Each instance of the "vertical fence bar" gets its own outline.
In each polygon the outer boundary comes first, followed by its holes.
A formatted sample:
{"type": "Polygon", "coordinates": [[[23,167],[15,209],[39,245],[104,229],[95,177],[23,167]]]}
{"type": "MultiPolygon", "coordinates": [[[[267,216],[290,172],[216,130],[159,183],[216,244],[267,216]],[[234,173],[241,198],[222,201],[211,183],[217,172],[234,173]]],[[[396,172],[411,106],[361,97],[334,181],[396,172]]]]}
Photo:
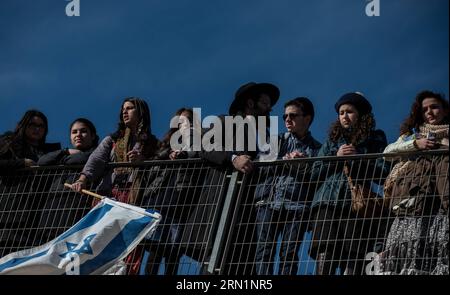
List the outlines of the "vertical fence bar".
{"type": "Polygon", "coordinates": [[[210,260],[207,269],[209,273],[213,273],[217,271],[220,273],[222,269],[216,269],[217,259],[218,261],[218,255],[222,250],[224,243],[227,239],[225,230],[230,215],[230,211],[232,208],[232,202],[235,198],[235,193],[237,186],[237,182],[238,172],[234,170],[231,175],[225,198],[225,200],[219,222],[216,236],[214,242],[210,260]]]}

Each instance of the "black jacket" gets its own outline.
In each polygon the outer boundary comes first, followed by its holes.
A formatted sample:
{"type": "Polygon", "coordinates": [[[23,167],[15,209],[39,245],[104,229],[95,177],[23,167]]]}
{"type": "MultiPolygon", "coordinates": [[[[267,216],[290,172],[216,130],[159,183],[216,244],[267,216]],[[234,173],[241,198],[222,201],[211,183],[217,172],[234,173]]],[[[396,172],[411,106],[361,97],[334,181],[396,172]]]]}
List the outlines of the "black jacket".
{"type": "Polygon", "coordinates": [[[37,162],[42,155],[61,149],[60,143],[45,143],[37,147],[32,148],[28,145],[24,144],[21,150],[17,150],[12,141],[13,132],[8,132],[0,137],[0,165],[1,171],[6,171],[10,169],[17,169],[25,167],[25,159],[27,158],[37,162]]]}
{"type": "Polygon", "coordinates": [[[81,151],[76,154],[69,154],[68,149],[62,149],[50,152],[40,157],[38,161],[38,165],[40,166],[59,165],[57,164],[66,165],[81,165],[86,163],[90,155],[96,147],[94,147],[86,151],[81,151]]]}
{"type": "Polygon", "coordinates": [[[225,121],[225,115],[219,116],[222,124],[222,151],[203,151],[201,154],[201,158],[213,164],[226,167],[231,167],[232,161],[232,156],[235,155],[239,156],[242,155],[248,155],[252,160],[256,158],[257,154],[257,151],[251,151],[249,147],[253,145],[248,142],[249,134],[248,128],[245,128],[243,132],[244,144],[244,148],[241,152],[236,150],[236,144],[237,136],[243,136],[237,132],[234,125],[233,138],[226,138],[225,121]],[[233,140],[233,151],[226,151],[225,148],[228,140],[233,140]]]}

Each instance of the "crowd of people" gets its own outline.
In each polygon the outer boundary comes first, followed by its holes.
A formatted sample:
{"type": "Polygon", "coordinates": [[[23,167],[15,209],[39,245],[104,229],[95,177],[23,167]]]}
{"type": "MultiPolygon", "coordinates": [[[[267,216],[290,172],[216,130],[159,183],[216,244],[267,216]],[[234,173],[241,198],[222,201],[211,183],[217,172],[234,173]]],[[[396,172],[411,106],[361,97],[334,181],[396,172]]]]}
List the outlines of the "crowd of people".
{"type": "MultiPolygon", "coordinates": [[[[192,108],[183,107],[176,112],[184,121],[168,131],[160,141],[152,134],[150,108],[144,99],[133,97],[124,99],[119,110],[119,122],[117,130],[99,141],[94,124],[86,118],[78,118],[68,127],[72,146],[62,150],[60,144],[47,144],[48,123],[45,114],[35,110],[27,111],[14,131],[6,133],[0,137],[0,176],[24,167],[52,165],[85,165],[80,173],[75,173],[64,180],[72,183],[72,191],[80,192],[94,183],[99,193],[126,203],[165,208],[167,200],[150,189],[145,190],[146,176],[129,166],[111,168],[106,164],[113,163],[200,158],[219,170],[234,169],[245,174],[260,173],[264,181],[256,185],[253,198],[256,210],[255,219],[255,273],[260,274],[273,274],[275,249],[271,243],[281,237],[280,274],[296,274],[298,246],[305,232],[312,232],[312,240],[309,255],[316,261],[316,274],[335,274],[337,269],[346,274],[365,274],[365,249],[375,249],[377,240],[385,238],[386,242],[378,252],[382,253],[380,274],[448,274],[448,155],[440,156],[415,155],[399,161],[394,158],[393,153],[447,149],[449,145],[449,103],[441,94],[422,90],[413,101],[410,113],[400,127],[400,136],[396,142],[388,144],[384,131],[376,128],[376,122],[370,101],[360,92],[346,93],[335,102],[336,119],[331,125],[327,139],[322,145],[309,131],[315,115],[313,102],[305,97],[298,97],[285,102],[283,115],[286,131],[278,136],[278,159],[286,160],[330,156],[344,157],[363,154],[386,153],[385,160],[392,160],[392,167],[379,160],[316,161],[292,173],[274,173],[273,167],[263,167],[257,171],[254,163],[266,152],[249,149],[248,135],[243,150],[238,150],[234,141],[232,151],[193,151],[189,147],[173,150],[170,144],[171,137],[176,131],[204,134],[203,130],[194,129],[192,108]],[[384,188],[385,209],[396,216],[392,224],[386,219],[363,218],[352,206],[353,186],[348,180],[353,179],[361,186],[371,186],[361,175],[362,171],[377,175],[378,185],[384,188]],[[144,190],[145,199],[133,189],[137,182],[144,190]],[[387,228],[388,237],[380,236],[385,233],[379,228],[387,228]],[[277,223],[284,219],[282,228],[277,223]]],[[[268,118],[280,95],[279,89],[274,84],[249,82],[238,89],[229,109],[228,116],[257,117],[262,116],[268,118]]],[[[187,245],[192,234],[186,234],[187,230],[162,227],[155,234],[155,241],[184,241],[187,245]]],[[[196,224],[190,217],[209,215],[161,209],[165,224],[196,224]]],[[[169,174],[165,177],[177,191],[170,193],[178,198],[190,194],[189,183],[181,183],[187,178],[169,174]]],[[[137,273],[143,258],[138,249],[127,258],[130,273],[137,273]]],[[[58,210],[48,210],[40,219],[40,228],[49,228],[48,221],[60,218],[58,210]]],[[[63,202],[49,198],[43,208],[49,208],[63,202]]],[[[160,261],[166,252],[155,251],[151,261],[160,261]]],[[[205,184],[213,183],[215,173],[202,176],[205,184]]],[[[180,255],[173,256],[167,265],[176,267],[180,255]]],[[[0,227],[13,227],[7,219],[1,218],[0,227]]],[[[12,205],[2,201],[0,211],[12,205]]],[[[147,273],[155,274],[158,270],[147,267],[147,273]]],[[[208,199],[212,196],[204,193],[199,198],[208,199]]],[[[168,266],[166,273],[177,273],[168,266]]],[[[209,209],[197,207],[192,211],[209,209]]],[[[59,233],[48,234],[49,239],[59,233]]],[[[83,204],[86,209],[92,204],[83,204]]],[[[226,116],[219,116],[223,122],[226,116]]],[[[53,198],[63,198],[57,194],[53,198]]],[[[205,200],[198,203],[209,203],[205,200]]]]}

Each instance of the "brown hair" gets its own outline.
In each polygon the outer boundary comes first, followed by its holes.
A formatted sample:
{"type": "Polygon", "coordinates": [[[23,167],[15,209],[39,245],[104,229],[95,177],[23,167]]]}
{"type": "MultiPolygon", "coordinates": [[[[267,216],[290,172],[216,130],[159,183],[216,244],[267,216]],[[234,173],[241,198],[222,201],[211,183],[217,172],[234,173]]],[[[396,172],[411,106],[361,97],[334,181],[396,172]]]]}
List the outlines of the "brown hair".
{"type": "Polygon", "coordinates": [[[91,134],[94,138],[92,144],[92,146],[88,148],[96,147],[98,145],[99,137],[97,134],[96,128],[95,127],[93,123],[89,120],[85,118],[77,118],[70,124],[69,133],[70,133],[74,124],[78,122],[79,123],[81,123],[87,126],[91,133],[91,134]]]}
{"type": "Polygon", "coordinates": [[[294,106],[300,108],[303,113],[304,116],[308,116],[308,114],[311,118],[309,125],[311,125],[314,119],[315,114],[314,107],[311,101],[306,97],[298,97],[296,98],[291,100],[285,103],[284,107],[285,109],[290,106],[294,106]]]}
{"type": "Polygon", "coordinates": [[[27,127],[30,123],[33,117],[38,117],[43,120],[45,127],[45,131],[44,135],[39,144],[41,145],[45,143],[47,134],[48,134],[48,121],[46,116],[41,112],[37,110],[32,109],[27,111],[22,118],[18,123],[16,126],[14,133],[14,137],[13,141],[26,141],[25,135],[25,131],[27,127]]]}
{"type": "Polygon", "coordinates": [[[26,140],[26,129],[30,123],[33,117],[37,117],[41,118],[44,123],[45,127],[45,131],[43,136],[39,143],[40,146],[44,145],[46,141],[46,137],[48,133],[48,121],[46,116],[41,112],[37,110],[31,109],[33,110],[28,110],[17,124],[15,130],[7,135],[3,140],[6,146],[1,149],[1,153],[5,153],[9,150],[13,153],[15,157],[20,158],[24,158],[29,151],[30,147],[26,140]]]}
{"type": "Polygon", "coordinates": [[[150,110],[147,103],[143,99],[136,97],[129,97],[125,98],[121,105],[119,116],[119,120],[118,127],[117,131],[111,135],[114,141],[124,136],[126,127],[123,120],[122,111],[123,106],[126,102],[130,102],[135,106],[137,113],[139,117],[139,122],[137,128],[137,140],[143,147],[143,152],[144,156],[148,158],[154,155],[159,147],[159,143],[155,136],[151,132],[150,110]]]}
{"type": "MultiPolygon", "coordinates": [[[[170,139],[173,134],[180,129],[177,127],[175,128],[170,128],[164,136],[161,142],[161,147],[162,149],[167,148],[170,146],[170,139]]],[[[184,107],[179,109],[175,112],[175,116],[181,116],[181,114],[185,112],[188,113],[187,119],[188,118],[191,124],[193,124],[193,110],[190,108],[186,108],[184,107]]]]}
{"type": "Polygon", "coordinates": [[[444,118],[443,123],[445,124],[449,124],[449,102],[445,99],[444,95],[439,94],[431,91],[425,90],[418,93],[413,104],[412,103],[410,114],[403,122],[400,128],[400,135],[411,135],[414,129],[418,130],[419,126],[423,124],[424,122],[422,111],[422,102],[427,98],[434,98],[440,102],[445,110],[447,110],[447,114],[444,118]]]}
{"type": "Polygon", "coordinates": [[[376,127],[376,122],[373,113],[368,113],[358,117],[357,121],[353,127],[348,129],[343,128],[338,118],[332,125],[329,132],[329,136],[331,140],[336,141],[340,138],[345,138],[346,142],[355,145],[355,146],[369,137],[371,133],[376,127]]]}

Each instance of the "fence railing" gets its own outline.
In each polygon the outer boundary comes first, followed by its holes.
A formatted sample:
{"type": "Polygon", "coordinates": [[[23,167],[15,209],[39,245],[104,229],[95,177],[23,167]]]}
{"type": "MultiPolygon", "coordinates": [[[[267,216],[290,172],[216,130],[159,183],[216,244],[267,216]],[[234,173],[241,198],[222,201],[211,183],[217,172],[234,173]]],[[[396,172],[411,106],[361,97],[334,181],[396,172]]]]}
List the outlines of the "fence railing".
{"type": "MultiPolygon", "coordinates": [[[[132,174],[133,181],[120,187],[113,188],[115,196],[124,196],[138,206],[159,210],[163,217],[153,237],[142,242],[127,259],[129,273],[152,274],[292,274],[448,274],[448,239],[449,235],[448,214],[448,151],[443,151],[383,155],[379,154],[338,157],[313,158],[268,162],[256,162],[254,173],[246,174],[213,166],[199,160],[160,161],[137,164],[110,164],[109,168],[126,170],[132,174]],[[351,199],[361,195],[360,203],[351,199]]],[[[74,225],[93,205],[93,199],[68,190],[62,184],[76,180],[81,167],[54,166],[0,172],[0,258],[12,252],[44,244],[74,225]]],[[[90,190],[96,191],[94,183],[90,190]]]]}

